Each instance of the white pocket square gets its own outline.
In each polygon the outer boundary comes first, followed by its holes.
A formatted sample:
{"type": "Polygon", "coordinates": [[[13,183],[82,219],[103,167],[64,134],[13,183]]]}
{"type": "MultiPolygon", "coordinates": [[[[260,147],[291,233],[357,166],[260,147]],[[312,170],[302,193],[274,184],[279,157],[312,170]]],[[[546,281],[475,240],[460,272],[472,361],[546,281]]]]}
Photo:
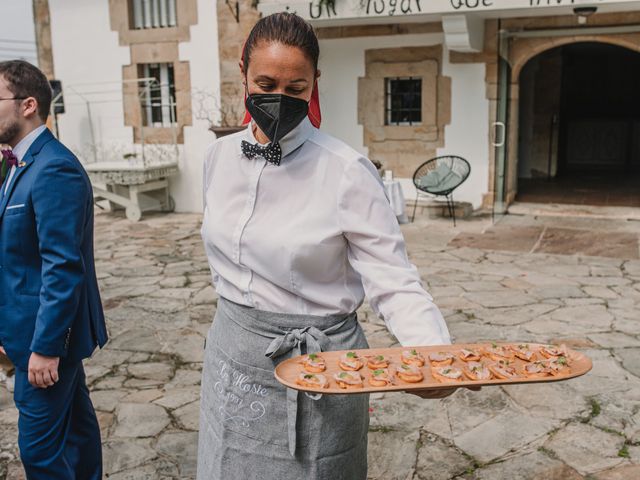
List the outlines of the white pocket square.
{"type": "Polygon", "coordinates": [[[20,205],[15,205],[7,206],[6,210],[21,208],[25,207],[25,204],[18,204],[20,205]]]}

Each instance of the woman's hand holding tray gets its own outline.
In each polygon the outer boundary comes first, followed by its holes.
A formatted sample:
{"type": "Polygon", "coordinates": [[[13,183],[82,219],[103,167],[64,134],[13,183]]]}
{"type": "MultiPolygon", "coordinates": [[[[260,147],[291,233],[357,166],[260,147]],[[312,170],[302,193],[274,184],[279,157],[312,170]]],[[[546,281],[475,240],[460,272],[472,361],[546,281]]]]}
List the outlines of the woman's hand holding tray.
{"type": "Polygon", "coordinates": [[[527,343],[479,343],[421,347],[406,347],[345,351],[331,351],[299,356],[281,362],[275,369],[275,375],[278,381],[288,387],[303,391],[328,394],[339,394],[417,390],[460,387],[549,382],[565,380],[583,375],[593,368],[591,360],[582,353],[561,346],[527,343]]]}

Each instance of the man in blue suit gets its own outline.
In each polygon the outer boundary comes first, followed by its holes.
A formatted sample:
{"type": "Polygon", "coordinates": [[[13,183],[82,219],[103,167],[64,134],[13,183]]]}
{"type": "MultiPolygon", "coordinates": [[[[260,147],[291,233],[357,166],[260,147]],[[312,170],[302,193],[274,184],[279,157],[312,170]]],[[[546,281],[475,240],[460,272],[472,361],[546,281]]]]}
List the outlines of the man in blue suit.
{"type": "Polygon", "coordinates": [[[100,480],[102,476],[102,459],[99,427],[86,384],[82,361],[106,343],[107,335],[94,266],[93,243],[93,204],[91,184],[78,159],[54,137],[44,124],[51,104],[51,90],[45,76],[35,67],[23,61],[0,62],[0,143],[11,145],[12,151],[2,151],[3,175],[0,193],[0,355],[6,355],[16,367],[14,400],[19,411],[19,444],[21,457],[28,479],[100,480]]]}

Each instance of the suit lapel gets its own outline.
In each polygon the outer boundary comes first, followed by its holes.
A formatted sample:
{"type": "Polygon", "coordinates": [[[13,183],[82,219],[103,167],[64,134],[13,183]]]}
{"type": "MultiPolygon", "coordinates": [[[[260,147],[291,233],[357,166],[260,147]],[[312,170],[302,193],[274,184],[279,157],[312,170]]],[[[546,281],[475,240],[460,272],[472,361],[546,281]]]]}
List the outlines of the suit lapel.
{"type": "Polygon", "coordinates": [[[8,189],[4,195],[4,189],[7,185],[3,185],[0,195],[2,195],[2,200],[0,203],[0,220],[3,216],[5,211],[13,190],[19,179],[22,175],[33,162],[33,156],[29,150],[23,159],[16,168],[14,173],[13,178],[7,177],[7,181],[9,181],[8,189]]]}
{"type": "Polygon", "coordinates": [[[13,178],[10,181],[7,192],[3,195],[5,184],[0,192],[0,220],[3,216],[12,193],[16,185],[20,178],[32,163],[34,162],[35,158],[45,144],[54,138],[53,134],[46,128],[34,141],[22,160],[16,168],[13,178]]]}

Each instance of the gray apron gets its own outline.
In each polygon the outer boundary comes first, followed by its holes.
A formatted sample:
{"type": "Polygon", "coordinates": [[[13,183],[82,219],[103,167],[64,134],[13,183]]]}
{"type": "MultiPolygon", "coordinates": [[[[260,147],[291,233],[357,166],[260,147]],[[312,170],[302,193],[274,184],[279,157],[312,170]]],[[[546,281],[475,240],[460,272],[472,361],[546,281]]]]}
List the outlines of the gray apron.
{"type": "Polygon", "coordinates": [[[315,398],[284,387],[274,377],[274,367],[282,361],[296,355],[321,351],[369,348],[355,314],[325,317],[274,313],[252,309],[220,298],[214,321],[208,333],[203,366],[197,480],[365,480],[367,475],[367,438],[369,422],[369,395],[323,395],[315,398]]]}

